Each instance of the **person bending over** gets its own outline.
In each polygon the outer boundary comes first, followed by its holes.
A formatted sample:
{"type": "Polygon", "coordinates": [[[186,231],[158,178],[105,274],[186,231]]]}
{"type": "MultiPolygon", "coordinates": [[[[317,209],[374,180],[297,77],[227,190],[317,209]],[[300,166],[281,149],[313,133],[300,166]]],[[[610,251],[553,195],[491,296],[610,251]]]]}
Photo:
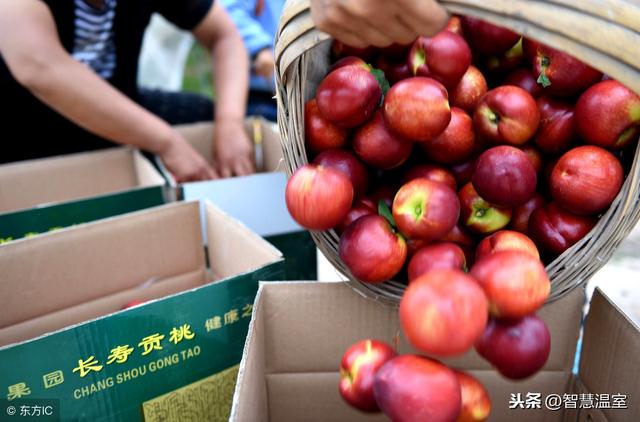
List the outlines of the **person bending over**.
{"type": "MultiPolygon", "coordinates": [[[[248,81],[247,73],[237,71],[248,67],[248,56],[239,33],[221,5],[210,0],[1,0],[0,5],[0,122],[6,135],[0,163],[98,149],[120,144],[127,144],[158,155],[179,182],[247,174],[254,171],[252,144],[243,129],[248,81]],[[153,12],[157,12],[181,28],[189,30],[212,53],[217,100],[214,111],[209,108],[210,118],[215,118],[215,138],[222,141],[215,143],[213,165],[209,165],[169,123],[146,110],[140,103],[152,108],[148,99],[142,98],[136,83],[138,60],[144,31],[153,12]]],[[[165,100],[164,109],[187,107],[179,101],[173,105],[165,100]]]]}

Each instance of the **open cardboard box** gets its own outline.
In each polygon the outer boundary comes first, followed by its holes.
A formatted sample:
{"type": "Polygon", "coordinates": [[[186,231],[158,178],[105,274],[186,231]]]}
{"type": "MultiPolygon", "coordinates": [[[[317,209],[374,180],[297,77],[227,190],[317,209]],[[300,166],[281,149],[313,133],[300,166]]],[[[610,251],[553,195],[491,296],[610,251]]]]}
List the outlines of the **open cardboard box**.
{"type": "MultiPolygon", "coordinates": [[[[249,139],[252,140],[255,148],[256,168],[257,173],[277,171],[281,167],[282,155],[279,132],[276,124],[261,117],[249,117],[245,119],[244,127],[249,139]]],[[[173,126],[177,131],[182,134],[185,138],[201,155],[207,159],[211,159],[213,155],[213,150],[214,136],[214,124],[210,122],[200,122],[196,123],[173,126]]],[[[165,177],[172,178],[172,177],[165,169],[165,177]]]]}
{"type": "Polygon", "coordinates": [[[0,245],[0,310],[0,384],[0,388],[9,399],[13,387],[25,383],[30,393],[13,399],[52,398],[61,400],[62,419],[95,420],[101,419],[139,420],[145,402],[156,399],[145,415],[149,421],[177,401],[186,406],[195,407],[203,418],[210,418],[212,411],[228,414],[233,386],[226,375],[224,388],[214,382],[206,388],[216,388],[223,397],[194,402],[193,393],[158,401],[157,397],[230,368],[239,362],[259,280],[280,279],[284,274],[281,253],[257,235],[212,204],[205,204],[205,225],[209,242],[206,254],[203,245],[199,203],[185,201],[49,233],[0,245]],[[154,334],[165,336],[159,346],[145,354],[143,339],[154,334]],[[108,362],[115,348],[126,345],[132,351],[117,361],[108,362]],[[45,376],[60,371],[61,385],[48,386],[45,376]],[[143,305],[122,311],[123,306],[135,299],[149,302],[143,305]],[[86,374],[79,366],[93,358],[98,361],[86,374]]]}
{"type": "Polygon", "coordinates": [[[0,212],[13,211],[32,207],[43,204],[55,203],[128,190],[142,187],[164,185],[165,179],[139,151],[123,147],[17,162],[0,165],[0,212]]]}
{"type": "MultiPolygon", "coordinates": [[[[285,257],[286,280],[317,279],[316,246],[308,232],[298,225],[290,216],[283,199],[287,180],[283,170],[279,132],[275,124],[259,117],[250,117],[245,120],[245,129],[256,147],[257,174],[204,182],[185,183],[180,188],[185,200],[205,200],[210,201],[223,210],[246,225],[253,231],[263,237],[282,252],[285,257]]],[[[213,123],[196,123],[174,127],[205,157],[211,157],[213,146],[213,123]]]]}
{"type": "MultiPolygon", "coordinates": [[[[295,282],[260,284],[239,373],[230,421],[243,422],[276,421],[323,421],[388,421],[383,415],[368,415],[351,409],[338,394],[339,363],[343,353],[352,343],[365,338],[375,338],[390,342],[400,331],[397,309],[385,306],[361,296],[342,283],[295,282]]],[[[598,289],[594,294],[584,330],[579,373],[575,376],[572,371],[584,301],[584,289],[575,289],[571,294],[541,309],[538,314],[548,323],[552,338],[552,350],[546,366],[536,375],[520,382],[512,382],[503,378],[473,351],[459,358],[444,360],[448,365],[466,370],[477,376],[489,391],[493,405],[490,421],[520,422],[561,421],[627,422],[640,420],[640,388],[638,382],[640,371],[640,330],[598,289]],[[573,409],[545,410],[545,398],[556,393],[562,398],[564,393],[625,394],[627,409],[573,409]],[[527,393],[541,393],[542,409],[509,409],[511,394],[518,394],[525,400],[527,393]]],[[[411,353],[411,349],[402,338],[398,349],[402,353],[411,353]]],[[[574,399],[580,407],[580,395],[574,399]]]]}

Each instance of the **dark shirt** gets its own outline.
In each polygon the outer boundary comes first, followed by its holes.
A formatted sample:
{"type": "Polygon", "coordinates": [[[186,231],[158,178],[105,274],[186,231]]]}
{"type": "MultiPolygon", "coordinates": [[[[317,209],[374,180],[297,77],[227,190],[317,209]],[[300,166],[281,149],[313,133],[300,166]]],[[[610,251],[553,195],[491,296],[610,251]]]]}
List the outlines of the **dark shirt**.
{"type": "MultiPolygon", "coordinates": [[[[91,6],[96,1],[74,0],[41,0],[47,4],[54,18],[62,45],[69,53],[92,68],[112,85],[133,100],[137,101],[137,80],[138,62],[144,32],[153,12],[157,12],[181,28],[190,30],[199,24],[211,7],[213,0],[104,0],[104,9],[91,6]],[[98,53],[91,56],[91,43],[97,44],[98,53]]],[[[0,162],[8,162],[110,147],[114,144],[80,128],[41,102],[13,78],[0,54],[0,123],[3,133],[0,137],[4,141],[0,162]]]]}

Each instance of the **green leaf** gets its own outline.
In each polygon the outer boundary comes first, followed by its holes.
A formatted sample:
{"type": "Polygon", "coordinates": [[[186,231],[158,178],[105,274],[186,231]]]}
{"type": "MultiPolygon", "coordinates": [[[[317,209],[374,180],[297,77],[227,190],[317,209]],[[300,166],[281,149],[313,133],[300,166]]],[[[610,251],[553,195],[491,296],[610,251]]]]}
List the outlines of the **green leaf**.
{"type": "Polygon", "coordinates": [[[397,228],[395,221],[391,212],[389,208],[384,200],[379,200],[378,205],[378,214],[385,218],[391,225],[393,228],[397,228]]]}
{"type": "Polygon", "coordinates": [[[551,81],[549,79],[544,73],[545,72],[541,72],[536,82],[540,84],[545,88],[551,85],[551,81]]]}
{"type": "Polygon", "coordinates": [[[377,69],[372,67],[372,68],[371,72],[378,82],[378,83],[382,90],[383,98],[384,96],[390,88],[390,85],[384,73],[381,69],[377,69]]]}

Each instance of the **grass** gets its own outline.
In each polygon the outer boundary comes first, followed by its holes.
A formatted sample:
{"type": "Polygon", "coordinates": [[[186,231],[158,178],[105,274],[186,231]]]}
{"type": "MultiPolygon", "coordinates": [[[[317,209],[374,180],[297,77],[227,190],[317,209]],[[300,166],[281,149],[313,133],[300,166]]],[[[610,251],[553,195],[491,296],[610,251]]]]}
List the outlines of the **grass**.
{"type": "Polygon", "coordinates": [[[214,88],[212,84],[211,61],[210,54],[197,42],[193,44],[190,51],[185,66],[182,90],[184,91],[197,93],[205,95],[211,98],[215,98],[214,88]]]}

